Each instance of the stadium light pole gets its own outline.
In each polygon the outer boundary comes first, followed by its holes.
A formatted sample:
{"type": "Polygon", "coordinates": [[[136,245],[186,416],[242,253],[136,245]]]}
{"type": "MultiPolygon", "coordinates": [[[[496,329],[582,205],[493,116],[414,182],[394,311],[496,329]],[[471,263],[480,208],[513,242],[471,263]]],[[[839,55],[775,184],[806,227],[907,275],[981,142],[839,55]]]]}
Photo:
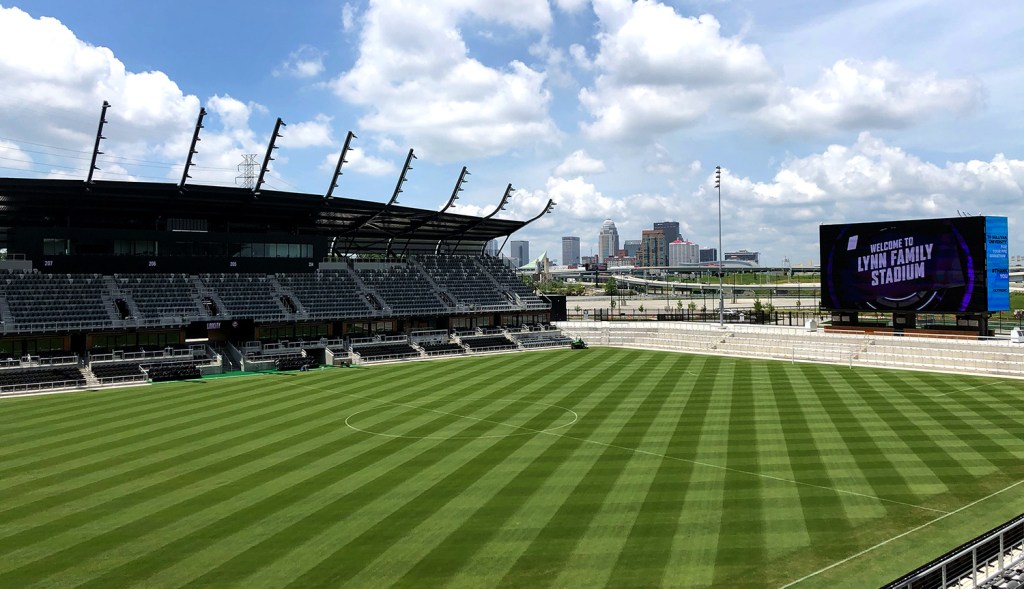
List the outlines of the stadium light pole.
{"type": "Polygon", "coordinates": [[[724,329],[724,288],[723,284],[724,262],[724,254],[722,248],[722,224],[721,201],[721,167],[716,165],[716,175],[715,173],[716,182],[715,186],[718,191],[718,227],[719,247],[718,252],[719,264],[718,269],[720,290],[719,291],[720,307],[719,311],[720,323],[720,328],[724,329]]]}

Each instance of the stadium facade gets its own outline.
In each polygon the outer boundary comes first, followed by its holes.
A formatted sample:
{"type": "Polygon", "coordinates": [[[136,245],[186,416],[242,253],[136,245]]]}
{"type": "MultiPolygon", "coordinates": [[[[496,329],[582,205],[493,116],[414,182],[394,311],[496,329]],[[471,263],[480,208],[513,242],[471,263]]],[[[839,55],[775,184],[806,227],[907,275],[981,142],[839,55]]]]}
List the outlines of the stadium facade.
{"type": "Polygon", "coordinates": [[[450,213],[459,187],[441,210],[422,210],[384,203],[269,190],[156,183],[0,178],[0,247],[7,253],[0,263],[0,356],[5,365],[23,368],[95,357],[122,358],[126,354],[197,357],[221,344],[240,348],[248,342],[339,342],[433,331],[440,343],[449,344],[448,334],[504,326],[543,325],[550,321],[551,304],[533,293],[503,261],[484,252],[489,241],[506,241],[511,234],[553,209],[552,201],[534,219],[522,221],[495,218],[511,196],[511,185],[493,212],[481,218],[450,213]]]}

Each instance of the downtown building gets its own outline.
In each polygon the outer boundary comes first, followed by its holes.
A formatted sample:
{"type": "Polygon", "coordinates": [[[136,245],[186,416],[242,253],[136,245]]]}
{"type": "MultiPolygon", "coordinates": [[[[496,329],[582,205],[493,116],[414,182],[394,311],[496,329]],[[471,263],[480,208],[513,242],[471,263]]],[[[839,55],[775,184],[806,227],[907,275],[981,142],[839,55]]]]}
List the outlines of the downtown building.
{"type": "Polygon", "coordinates": [[[562,236],[562,254],[561,263],[566,266],[580,265],[580,237],[576,236],[562,236]]]}
{"type": "Polygon", "coordinates": [[[609,219],[603,223],[598,238],[598,254],[599,262],[604,262],[607,258],[616,256],[619,250],[619,236],[614,222],[609,219]]]}

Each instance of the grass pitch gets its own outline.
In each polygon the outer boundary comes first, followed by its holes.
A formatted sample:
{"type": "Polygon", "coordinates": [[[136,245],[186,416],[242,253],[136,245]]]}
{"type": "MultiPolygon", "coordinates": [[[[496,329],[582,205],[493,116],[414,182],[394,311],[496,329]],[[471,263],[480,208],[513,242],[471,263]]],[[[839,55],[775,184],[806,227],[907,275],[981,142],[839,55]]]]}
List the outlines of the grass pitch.
{"type": "Polygon", "coordinates": [[[0,400],[0,587],[244,586],[249,587],[561,587],[730,586],[867,587],[882,584],[1024,510],[1024,418],[1021,381],[614,349],[528,353],[443,361],[209,380],[111,391],[0,400]]]}

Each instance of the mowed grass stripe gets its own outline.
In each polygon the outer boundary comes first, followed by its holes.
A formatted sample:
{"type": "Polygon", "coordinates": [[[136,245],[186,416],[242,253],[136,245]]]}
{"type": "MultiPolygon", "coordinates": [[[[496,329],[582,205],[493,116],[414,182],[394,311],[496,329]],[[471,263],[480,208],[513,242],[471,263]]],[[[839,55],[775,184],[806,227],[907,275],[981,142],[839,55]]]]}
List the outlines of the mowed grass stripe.
{"type": "Polygon", "coordinates": [[[289,403],[283,403],[270,412],[261,407],[252,412],[218,414],[217,418],[207,423],[199,416],[196,427],[163,432],[166,437],[154,438],[139,434],[134,444],[122,445],[111,444],[99,460],[75,465],[71,468],[50,471],[44,476],[30,479],[0,492],[5,507],[0,513],[0,523],[9,522],[39,511],[52,508],[71,500],[79,501],[95,493],[108,491],[114,487],[125,484],[131,485],[167,471],[175,471],[216,457],[217,452],[231,452],[234,446],[245,444],[287,424],[300,427],[307,417],[341,403],[353,403],[330,392],[314,396],[307,391],[304,395],[296,392],[297,398],[289,403]],[[244,423],[248,428],[239,428],[244,423]]]}
{"type": "MultiPolygon", "coordinates": [[[[189,513],[199,510],[204,506],[194,498],[186,501],[184,506],[171,505],[154,514],[148,514],[140,519],[132,519],[133,512],[124,513],[120,520],[129,519],[117,528],[111,530],[105,535],[114,538],[124,537],[133,538],[160,528],[166,524],[176,522],[182,513],[189,513]]],[[[347,435],[351,433],[339,423],[344,414],[331,416],[333,422],[327,425],[324,431],[331,432],[341,431],[347,435]]],[[[300,441],[315,432],[308,430],[305,434],[300,433],[294,437],[294,441],[300,441]]],[[[270,444],[264,445],[264,449],[274,449],[280,446],[271,439],[270,444]]],[[[83,551],[89,551],[89,546],[81,545],[74,547],[83,551]]],[[[220,469],[208,471],[208,475],[217,476],[220,469]]],[[[82,557],[82,554],[61,554],[66,557],[75,556],[82,557]]],[[[105,542],[94,542],[98,546],[103,546],[112,542],[105,542]]],[[[253,463],[245,460],[242,465],[248,466],[253,463]]],[[[150,511],[143,509],[143,513],[150,511]]],[[[205,497],[209,498],[210,494],[205,497]]]]}
{"type": "MultiPolygon", "coordinates": [[[[826,487],[836,487],[837,483],[833,480],[827,451],[820,446],[811,426],[823,417],[820,405],[807,403],[825,383],[818,379],[810,380],[802,373],[782,363],[768,363],[766,369],[772,383],[772,394],[776,404],[778,420],[789,459],[789,466],[792,479],[826,487]]],[[[793,514],[792,520],[801,519],[807,535],[807,544],[805,549],[813,551],[826,551],[851,532],[849,519],[837,515],[845,515],[845,502],[848,496],[825,489],[801,485],[794,485],[802,515],[799,519],[793,514]]]]}
{"type": "MultiPolygon", "coordinates": [[[[207,448],[200,449],[197,456],[186,457],[184,463],[194,469],[202,465],[196,463],[197,458],[201,462],[209,457],[216,458],[226,452],[238,453],[235,448],[245,449],[239,445],[241,439],[237,437],[227,443],[217,443],[217,447],[224,447],[220,453],[213,453],[207,448]]],[[[266,431],[248,432],[248,438],[258,440],[262,445],[257,449],[269,452],[277,452],[275,441],[266,439],[266,431]]],[[[299,433],[291,437],[295,441],[302,441],[304,434],[302,429],[310,427],[308,416],[301,415],[297,417],[293,415],[289,425],[299,428],[299,433]]],[[[233,456],[229,457],[206,467],[205,472],[214,477],[238,458],[233,456]]],[[[75,512],[52,526],[59,530],[72,526],[69,518],[88,518],[88,512],[75,512]]],[[[164,483],[160,485],[151,485],[142,491],[154,493],[160,496],[175,489],[173,484],[164,483]]],[[[184,485],[196,484],[196,476],[194,472],[186,472],[173,478],[170,482],[179,481],[184,485]]],[[[105,504],[121,505],[135,496],[134,492],[126,496],[103,497],[105,504]]],[[[334,391],[324,391],[325,396],[334,399],[334,403],[357,403],[360,401],[349,398],[339,397],[334,391]]],[[[120,476],[129,481],[139,480],[152,483],[149,477],[137,473],[127,472],[120,476]]],[[[35,530],[43,538],[49,538],[49,530],[35,530]]],[[[14,543],[25,542],[24,537],[19,537],[14,543]]],[[[92,506],[89,511],[101,510],[99,506],[92,506]]],[[[340,429],[336,423],[329,426],[335,430],[340,429]]],[[[310,397],[316,397],[307,390],[306,395],[310,397]]],[[[172,464],[179,464],[180,460],[172,460],[172,464]]],[[[78,494],[82,490],[76,489],[74,494],[78,494]]]]}
{"type": "MultiPolygon", "coordinates": [[[[429,548],[396,582],[397,586],[447,585],[452,586],[475,586],[489,578],[496,579],[512,566],[520,548],[524,549],[528,543],[527,536],[532,537],[546,519],[544,510],[561,504],[558,491],[546,487],[552,483],[563,489],[566,478],[577,468],[573,455],[580,447],[579,443],[565,440],[558,435],[537,435],[529,445],[520,450],[516,475],[495,488],[488,499],[479,502],[476,510],[466,516],[459,526],[429,548]],[[531,506],[531,501],[544,500],[545,505],[531,506]]],[[[600,401],[592,405],[599,408],[610,397],[615,395],[615,385],[625,385],[627,375],[614,363],[608,363],[599,371],[589,371],[587,381],[560,383],[544,401],[570,406],[581,398],[600,401]]],[[[585,422],[594,423],[594,416],[578,404],[574,406],[585,422]]],[[[574,424],[572,432],[582,431],[574,424]]]]}
{"type": "MultiPolygon", "coordinates": [[[[33,456],[53,448],[63,450],[80,441],[90,441],[100,432],[108,430],[116,433],[126,427],[157,423],[163,420],[186,418],[191,414],[217,408],[229,408],[241,401],[258,402],[264,400],[252,395],[253,391],[268,388],[269,375],[234,379],[228,384],[211,386],[208,382],[175,383],[89,393],[88,394],[123,398],[128,406],[81,414],[69,406],[63,418],[55,418],[52,423],[26,426],[19,437],[6,440],[11,461],[26,454],[33,456]],[[46,433],[46,441],[41,444],[32,434],[42,431],[46,433]],[[199,393],[182,396],[178,393],[184,386],[199,393]],[[30,451],[18,453],[18,445],[27,445],[30,451]],[[217,393],[206,393],[214,387],[217,393]]],[[[273,401],[276,394],[273,390],[268,390],[266,401],[273,401]]]]}
{"type": "MultiPolygon", "coordinates": [[[[936,517],[928,512],[846,493],[875,490],[855,456],[885,451],[889,466],[876,461],[872,477],[903,467],[912,471],[901,484],[927,505],[953,510],[975,496],[1005,487],[1024,474],[1023,449],[1014,443],[1024,419],[1013,398],[1020,385],[978,383],[978,378],[826,367],[670,354],[646,368],[652,352],[593,349],[583,352],[548,352],[287,375],[151,387],[152,399],[125,390],[131,400],[153,401],[169,411],[192,409],[198,418],[221,410],[198,410],[231,381],[267,382],[236,398],[251,412],[263,389],[288,384],[273,394],[278,401],[231,425],[241,442],[214,426],[190,432],[192,437],[163,433],[149,458],[138,452],[148,443],[140,439],[122,452],[136,458],[121,465],[108,462],[118,452],[104,449],[103,469],[87,472],[82,457],[0,480],[14,486],[49,477],[52,484],[0,503],[0,509],[33,504],[43,508],[5,524],[0,513],[0,539],[64,520],[75,525],[23,546],[0,547],[0,586],[176,586],[202,584],[382,586],[391,584],[475,587],[498,585],[566,505],[599,478],[600,504],[583,505],[583,528],[569,532],[571,545],[539,584],[647,585],[706,586],[714,582],[777,587],[936,517]],[[741,516],[721,513],[726,505],[764,523],[759,548],[748,552],[749,565],[720,570],[721,550],[736,550],[723,535],[741,516]],[[344,426],[346,416],[368,409],[358,421],[404,431],[411,422],[424,425],[414,435],[441,433],[498,434],[504,437],[479,440],[392,439],[358,433],[344,426]],[[560,410],[519,401],[561,404],[580,413],[581,421],[565,431],[507,436],[532,422],[559,422],[560,410]],[[831,483],[833,498],[822,506],[798,474],[797,463],[813,454],[817,463],[807,476],[831,483]],[[820,550],[810,550],[812,522],[829,521],[847,536],[820,550]],[[737,503],[729,472],[758,480],[755,505],[737,503]],[[685,358],[693,377],[678,398],[659,390],[685,358]],[[934,472],[943,467],[964,473],[959,483],[934,472]],[[289,395],[307,385],[308,403],[294,403],[289,395]],[[608,368],[602,383],[585,387],[580,379],[600,376],[608,368]],[[646,545],[653,558],[631,565],[646,545]],[[130,475],[106,489],[96,483],[130,475]],[[60,494],[64,503],[37,503],[60,494]],[[724,470],[732,462],[746,473],[724,470]],[[863,381],[846,380],[851,371],[863,381]]],[[[972,508],[949,545],[999,523],[989,510],[972,508]]],[[[46,397],[46,425],[30,431],[53,453],[57,448],[46,433],[67,428],[55,412],[59,396],[46,397]]],[[[159,427],[149,423],[133,433],[129,419],[94,430],[107,440],[159,427]]],[[[858,557],[858,570],[893,569],[883,549],[858,557]]],[[[41,417],[31,399],[0,405],[5,423],[18,423],[19,405],[41,417]]],[[[91,424],[74,411],[93,411],[102,420],[101,406],[77,400],[67,415],[85,429],[91,424]]],[[[901,559],[923,563],[943,546],[924,541],[930,553],[901,559]]],[[[807,580],[808,587],[833,584],[829,574],[807,580]]],[[[18,453],[31,447],[22,436],[18,453]]]]}
{"type": "Polygon", "coordinates": [[[740,578],[753,562],[763,562],[767,558],[764,496],[767,491],[766,480],[745,473],[759,472],[756,404],[751,383],[751,362],[729,364],[732,369],[722,374],[723,385],[731,390],[728,417],[725,466],[731,470],[725,473],[723,496],[723,513],[719,526],[715,564],[714,584],[722,584],[726,579],[740,578]]]}
{"type": "MultiPolygon", "coordinates": [[[[923,403],[906,413],[899,412],[888,398],[882,403],[900,418],[894,427],[933,469],[953,493],[961,493],[964,481],[993,472],[997,467],[990,457],[1004,454],[1006,450],[986,437],[969,441],[961,439],[957,432],[965,432],[968,428],[977,430],[963,417],[954,415],[946,410],[942,404],[923,403]]],[[[918,378],[907,378],[903,375],[893,375],[902,388],[920,390],[931,387],[918,378]]],[[[994,427],[990,422],[987,427],[994,427]]]]}
{"type": "MultiPolygon", "coordinates": [[[[518,586],[542,586],[553,581],[552,572],[560,569],[591,521],[611,486],[611,481],[621,473],[626,457],[621,451],[587,445],[585,440],[600,439],[602,431],[606,431],[608,423],[619,416],[618,409],[631,403],[630,394],[606,395],[599,407],[586,413],[586,417],[567,434],[571,439],[564,438],[558,447],[564,449],[562,456],[572,476],[565,479],[560,493],[549,497],[549,507],[556,507],[503,576],[499,584],[518,586]]],[[[646,355],[624,366],[616,377],[599,385],[595,390],[615,390],[619,382],[631,383],[648,374],[663,359],[658,355],[646,355]]]]}
{"type": "MultiPolygon", "coordinates": [[[[558,575],[552,575],[551,586],[607,586],[613,573],[618,556],[623,550],[657,474],[660,463],[669,459],[658,455],[663,453],[671,430],[669,426],[679,418],[675,392],[680,382],[693,381],[695,376],[687,373],[692,359],[667,353],[663,362],[652,372],[658,381],[649,384],[645,382],[637,383],[647,395],[638,405],[619,434],[612,440],[593,471],[607,476],[599,462],[618,458],[612,449],[625,457],[623,467],[614,478],[609,476],[608,489],[601,503],[596,509],[588,527],[578,539],[573,551],[558,575]],[[621,447],[641,449],[648,453],[624,452],[621,447]]],[[[641,580],[639,584],[652,585],[661,582],[659,573],[641,580]]]]}
{"type": "MultiPolygon", "coordinates": [[[[235,487],[243,490],[256,485],[268,485],[267,493],[253,494],[252,502],[238,504],[236,499],[230,504],[236,509],[227,513],[217,504],[210,507],[214,514],[205,514],[193,526],[184,528],[178,539],[170,543],[163,537],[155,538],[161,545],[147,554],[140,554],[109,574],[95,579],[91,584],[98,587],[115,581],[120,584],[128,580],[142,580],[178,563],[186,562],[188,567],[179,567],[178,573],[185,582],[203,571],[190,556],[249,527],[264,528],[263,521],[277,516],[279,525],[305,517],[313,505],[335,499],[342,483],[349,482],[364,469],[385,464],[399,458],[405,463],[407,459],[402,449],[409,447],[410,442],[391,440],[395,444],[386,444],[389,438],[366,436],[344,428],[339,428],[343,435],[336,440],[329,440],[315,452],[335,462],[344,458],[344,463],[333,464],[318,472],[313,471],[300,460],[292,459],[273,467],[273,478],[241,481],[235,487]],[[296,476],[293,485],[280,488],[279,481],[285,476],[296,476]],[[366,456],[358,455],[358,463],[346,458],[366,445],[366,456]],[[285,517],[278,516],[281,510],[294,511],[285,517]],[[312,477],[302,481],[302,474],[312,477]]],[[[397,385],[407,394],[391,403],[419,401],[420,394],[411,382],[389,380],[390,384],[397,385]]],[[[426,432],[436,427],[435,421],[447,421],[448,417],[436,414],[422,426],[426,432]]]]}
{"type": "MultiPolygon", "coordinates": [[[[226,398],[191,404],[188,399],[179,399],[176,408],[166,412],[156,411],[144,419],[130,417],[102,420],[84,428],[73,440],[63,439],[55,444],[45,443],[38,453],[32,454],[30,450],[14,451],[9,455],[5,452],[0,475],[31,471],[38,468],[59,468],[67,470],[71,464],[94,462],[102,458],[104,450],[113,449],[116,454],[118,449],[140,440],[154,439],[163,434],[182,436],[183,431],[196,429],[218,420],[232,419],[243,410],[256,413],[269,409],[279,410],[285,400],[300,405],[306,398],[283,379],[265,379],[259,389],[254,383],[234,391],[228,388],[226,398]],[[257,389],[261,393],[253,394],[257,389]]],[[[156,388],[167,390],[167,384],[156,388]]],[[[181,384],[176,387],[187,387],[191,384],[181,384]]],[[[54,432],[43,432],[48,437],[54,432]]]]}
{"type": "MultiPolygon", "coordinates": [[[[787,378],[783,378],[785,392],[776,390],[769,370],[774,363],[766,361],[751,362],[751,386],[755,401],[756,446],[760,472],[766,475],[775,476],[785,480],[807,482],[799,475],[789,448],[789,436],[784,426],[784,411],[780,406],[780,399],[801,395],[787,378]]],[[[771,559],[797,548],[804,548],[812,544],[804,504],[805,498],[817,503],[824,494],[838,495],[827,489],[815,489],[816,493],[804,492],[812,488],[804,484],[793,484],[764,478],[763,508],[762,513],[765,537],[765,557],[771,559]]]]}
{"type": "MultiPolygon", "coordinates": [[[[458,496],[451,499],[418,525],[431,539],[450,538],[465,526],[471,526],[477,518],[476,512],[512,481],[506,477],[503,484],[501,473],[507,460],[492,465],[493,470],[486,477],[477,480],[458,496]]],[[[384,553],[347,582],[358,586],[371,584],[381,586],[403,585],[407,583],[421,586],[425,583],[433,584],[439,582],[434,579],[419,579],[417,568],[429,554],[436,554],[437,542],[400,542],[384,553]]],[[[558,443],[558,434],[551,436],[540,435],[537,431],[531,431],[534,437],[512,454],[522,455],[522,459],[530,463],[551,444],[558,443]]],[[[582,419],[590,419],[585,413],[582,419]]],[[[464,539],[460,545],[467,546],[464,539]]],[[[449,566],[449,571],[456,568],[449,566]]]]}
{"type": "Polygon", "coordinates": [[[198,509],[205,492],[230,488],[230,481],[224,479],[235,469],[250,469],[271,474],[258,460],[287,451],[284,441],[302,442],[317,434],[343,431],[342,417],[328,412],[318,418],[312,414],[297,417],[284,429],[276,432],[271,429],[260,431],[251,437],[255,444],[230,445],[221,451],[208,451],[212,458],[183,463],[188,467],[165,477],[149,477],[129,470],[120,476],[126,481],[140,480],[141,484],[96,494],[96,504],[76,505],[54,512],[58,517],[0,539],[0,550],[11,557],[0,565],[0,570],[7,569],[7,574],[0,576],[0,585],[7,578],[17,579],[52,574],[75,564],[92,552],[109,550],[121,541],[128,541],[160,527],[153,520],[172,521],[198,509]],[[146,522],[133,526],[138,518],[150,518],[146,522]]]}
{"type": "MultiPolygon", "coordinates": [[[[66,458],[82,457],[84,464],[73,470],[66,463],[58,477],[34,482],[36,486],[44,487],[61,480],[76,476],[81,472],[94,472],[112,464],[119,466],[132,459],[151,460],[153,453],[165,448],[179,449],[180,440],[195,438],[201,445],[213,426],[223,428],[225,423],[249,418],[256,413],[261,420],[273,417],[272,413],[263,413],[267,407],[276,409],[276,413],[287,414],[289,410],[281,404],[286,400],[296,406],[314,402],[315,396],[291,385],[295,383],[285,375],[267,377],[253,377],[234,379],[227,390],[240,386],[249,387],[241,390],[241,402],[227,403],[222,407],[218,404],[215,411],[185,413],[178,421],[167,423],[167,416],[136,424],[137,430],[129,428],[122,435],[120,427],[116,431],[122,436],[113,441],[97,441],[114,457],[101,463],[104,456],[96,445],[76,453],[69,453],[66,458]],[[141,442],[135,455],[124,454],[130,441],[141,442]],[[239,381],[255,379],[263,379],[264,388],[258,389],[250,382],[243,385],[239,381]],[[142,429],[144,425],[155,424],[157,429],[142,429]],[[241,411],[250,411],[248,415],[241,415],[241,411]]],[[[20,486],[5,496],[4,482],[0,482],[0,499],[23,495],[33,488],[20,486]]],[[[32,478],[30,470],[6,482],[8,487],[32,478]]],[[[321,374],[313,373],[301,377],[305,383],[318,378],[331,378],[328,370],[321,374]]],[[[388,385],[381,385],[380,390],[373,388],[361,392],[374,396],[388,390],[388,385]]],[[[176,385],[172,392],[191,385],[176,385]]],[[[52,470],[56,464],[48,463],[47,470],[52,470]]],[[[188,394],[180,403],[188,404],[188,394]]],[[[343,377],[356,371],[344,371],[343,377]]],[[[172,385],[160,385],[164,388],[172,385]]]]}
{"type": "MultiPolygon", "coordinates": [[[[690,475],[695,466],[692,462],[662,459],[654,472],[628,534],[608,578],[609,586],[625,586],[660,585],[672,544],[664,541],[676,532],[676,522],[682,509],[690,475]]],[[[656,424],[663,424],[669,431],[660,447],[652,447],[652,451],[666,455],[685,457],[682,452],[690,452],[696,447],[709,399],[707,391],[697,391],[698,375],[707,357],[703,356],[682,356],[677,368],[685,375],[668,393],[670,397],[655,419],[656,424]]]]}
{"type": "MultiPolygon", "coordinates": [[[[1019,433],[1024,427],[1024,423],[1007,412],[1005,407],[991,397],[980,395],[977,399],[963,394],[944,396],[918,405],[918,409],[932,422],[927,430],[940,437],[940,443],[953,439],[961,452],[973,453],[977,455],[973,460],[982,459],[991,464],[994,469],[1016,465],[1024,455],[1024,448],[1020,443],[1019,433]]],[[[923,374],[917,379],[921,384],[914,389],[919,390],[923,387],[933,388],[939,384],[932,375],[923,374]]]]}
{"type": "MultiPolygon", "coordinates": [[[[842,469],[846,471],[855,468],[857,472],[855,478],[865,481],[870,486],[866,489],[851,489],[862,493],[913,505],[917,505],[938,490],[933,486],[943,484],[935,476],[928,482],[929,490],[921,493],[903,474],[905,464],[893,463],[894,456],[886,451],[896,447],[905,451],[902,443],[892,444],[898,439],[890,427],[870,410],[871,404],[863,402],[863,398],[877,399],[886,390],[878,373],[848,369],[839,373],[839,379],[832,378],[832,388],[842,393],[834,396],[829,404],[829,417],[853,460],[853,464],[842,469]]],[[[891,516],[897,514],[906,508],[890,502],[884,502],[880,506],[891,516]]],[[[918,459],[910,455],[919,477],[927,473],[918,459]]],[[[822,375],[818,366],[808,365],[806,370],[822,381],[822,375]]],[[[840,471],[838,479],[849,476],[840,471]]]]}
{"type": "MultiPolygon", "coordinates": [[[[482,476],[496,458],[480,448],[514,448],[529,441],[524,437],[482,439],[469,445],[470,450],[458,451],[467,447],[466,441],[420,440],[411,443],[420,449],[406,467],[384,473],[377,479],[351,489],[310,513],[307,517],[275,532],[196,579],[198,585],[254,575],[261,580],[280,573],[289,578],[306,579],[298,582],[307,586],[342,583],[370,562],[375,554],[385,551],[405,534],[418,517],[432,506],[431,498],[450,498],[455,491],[449,486],[461,480],[482,476]],[[335,526],[344,526],[348,532],[336,542],[322,543],[321,538],[334,537],[335,526]],[[253,570],[271,565],[270,570],[253,570]]],[[[501,411],[481,416],[483,420],[464,420],[462,435],[482,434],[492,430],[502,415],[501,411]]],[[[520,365],[509,361],[509,375],[522,371],[520,365]]],[[[532,426],[548,427],[549,423],[535,421],[532,426]]],[[[429,435],[430,429],[425,427],[418,435],[429,435]]]]}

